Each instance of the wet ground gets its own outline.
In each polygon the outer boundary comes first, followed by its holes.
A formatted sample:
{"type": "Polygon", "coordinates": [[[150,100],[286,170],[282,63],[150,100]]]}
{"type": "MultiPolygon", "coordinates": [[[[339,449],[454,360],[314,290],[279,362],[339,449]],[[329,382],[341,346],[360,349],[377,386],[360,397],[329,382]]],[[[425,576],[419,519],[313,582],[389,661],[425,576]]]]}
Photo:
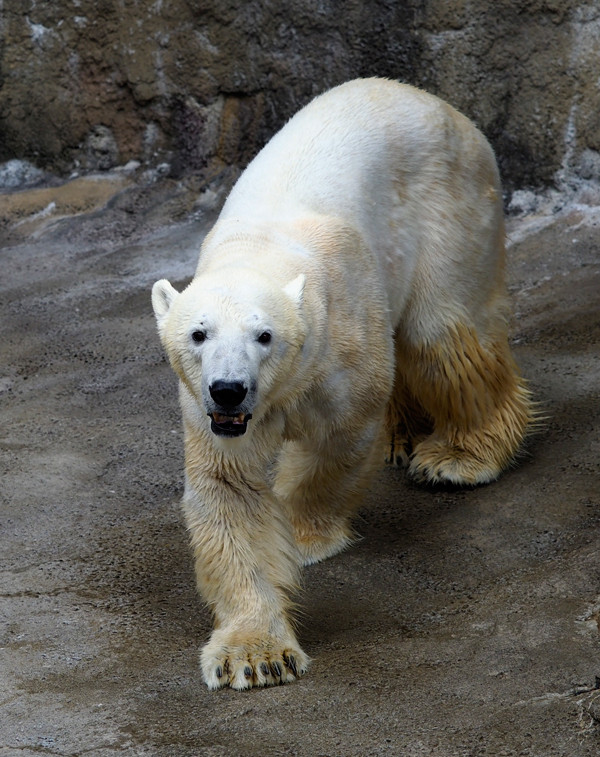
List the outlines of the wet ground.
{"type": "Polygon", "coordinates": [[[400,470],[382,470],[365,502],[358,527],[363,539],[346,553],[306,570],[299,638],[314,661],[306,678],[288,686],[265,690],[208,692],[201,681],[196,652],[210,631],[210,619],[195,592],[192,565],[178,502],[182,492],[182,444],[175,382],[159,344],[150,305],[150,284],[164,276],[181,285],[192,273],[201,239],[213,217],[219,184],[198,199],[193,186],[124,172],[69,185],[0,196],[0,400],[1,404],[0,617],[0,756],[131,757],[253,757],[480,756],[581,757],[600,753],[600,346],[600,212],[584,205],[511,221],[509,280],[514,302],[514,351],[548,419],[515,467],[492,485],[471,490],[426,489],[408,482],[400,470]]]}

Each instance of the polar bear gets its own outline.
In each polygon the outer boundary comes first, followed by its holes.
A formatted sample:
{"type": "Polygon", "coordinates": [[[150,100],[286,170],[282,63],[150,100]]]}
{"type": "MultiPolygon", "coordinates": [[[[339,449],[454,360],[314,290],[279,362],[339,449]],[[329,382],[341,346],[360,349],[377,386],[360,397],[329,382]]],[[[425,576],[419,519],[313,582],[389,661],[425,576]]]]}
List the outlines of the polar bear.
{"type": "Polygon", "coordinates": [[[161,340],[179,380],[185,439],[185,489],[183,507],[194,551],[198,588],[214,614],[215,628],[201,655],[202,674],[209,688],[266,686],[292,680],[304,674],[310,661],[297,642],[291,617],[290,595],[298,585],[299,568],[336,554],[353,540],[351,518],[380,459],[407,465],[410,474],[423,481],[471,485],[493,481],[514,457],[533,416],[529,393],[517,371],[507,344],[503,214],[498,169],[489,143],[470,121],[441,100],[413,87],[378,78],[348,82],[322,95],[296,114],[253,160],[233,188],[216,223],[203,243],[194,279],[180,294],[164,279],[153,285],[152,300],[161,340]]]}

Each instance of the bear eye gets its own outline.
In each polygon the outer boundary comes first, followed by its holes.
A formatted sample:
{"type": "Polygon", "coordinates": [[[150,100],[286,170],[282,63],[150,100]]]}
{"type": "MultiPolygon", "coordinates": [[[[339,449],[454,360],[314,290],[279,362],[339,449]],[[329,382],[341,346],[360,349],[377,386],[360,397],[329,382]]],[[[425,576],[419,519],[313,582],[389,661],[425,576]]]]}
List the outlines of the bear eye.
{"type": "Polygon", "coordinates": [[[192,340],[196,343],[201,343],[205,341],[207,336],[205,331],[201,330],[195,330],[191,335],[192,340]]]}
{"type": "Polygon", "coordinates": [[[270,343],[271,341],[272,336],[270,332],[266,331],[264,332],[263,332],[258,336],[257,341],[261,344],[265,345],[270,343]]]}

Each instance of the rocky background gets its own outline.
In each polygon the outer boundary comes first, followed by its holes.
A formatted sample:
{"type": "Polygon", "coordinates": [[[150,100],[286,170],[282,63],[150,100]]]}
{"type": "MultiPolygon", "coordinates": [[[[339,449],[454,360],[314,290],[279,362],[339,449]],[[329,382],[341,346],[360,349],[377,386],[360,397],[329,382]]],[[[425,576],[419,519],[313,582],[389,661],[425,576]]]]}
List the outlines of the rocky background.
{"type": "Polygon", "coordinates": [[[600,177],[600,6],[596,0],[363,0],[257,0],[3,0],[0,21],[0,162],[19,157],[54,173],[104,170],[135,160],[152,168],[162,164],[174,178],[191,171],[210,179],[229,165],[242,166],[293,112],[322,90],[355,76],[386,75],[418,85],[445,98],[477,123],[496,149],[507,188],[565,183],[572,175],[592,179],[600,177]]]}

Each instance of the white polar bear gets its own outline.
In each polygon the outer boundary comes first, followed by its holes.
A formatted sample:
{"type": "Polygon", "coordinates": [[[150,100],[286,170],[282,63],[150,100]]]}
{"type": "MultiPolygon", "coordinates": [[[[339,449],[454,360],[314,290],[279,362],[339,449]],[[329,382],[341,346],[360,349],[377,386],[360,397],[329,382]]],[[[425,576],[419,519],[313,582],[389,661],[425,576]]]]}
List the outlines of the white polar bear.
{"type": "Polygon", "coordinates": [[[334,555],[352,540],[351,519],[371,474],[387,447],[388,460],[408,463],[409,472],[421,480],[469,485],[491,481],[513,459],[532,416],[529,394],[518,375],[507,345],[504,275],[504,234],[499,177],[491,147],[471,122],[441,100],[409,86],[378,79],[350,81],[317,98],[294,117],[253,160],[234,187],[217,222],[203,244],[195,277],[180,295],[163,279],[153,286],[153,304],[161,339],[178,376],[185,434],[186,485],[183,505],[193,547],[199,590],[215,615],[215,629],[201,656],[202,673],[209,688],[262,686],[295,679],[305,671],[309,660],[297,643],[290,616],[290,594],[297,585],[299,567],[334,555]]]}

